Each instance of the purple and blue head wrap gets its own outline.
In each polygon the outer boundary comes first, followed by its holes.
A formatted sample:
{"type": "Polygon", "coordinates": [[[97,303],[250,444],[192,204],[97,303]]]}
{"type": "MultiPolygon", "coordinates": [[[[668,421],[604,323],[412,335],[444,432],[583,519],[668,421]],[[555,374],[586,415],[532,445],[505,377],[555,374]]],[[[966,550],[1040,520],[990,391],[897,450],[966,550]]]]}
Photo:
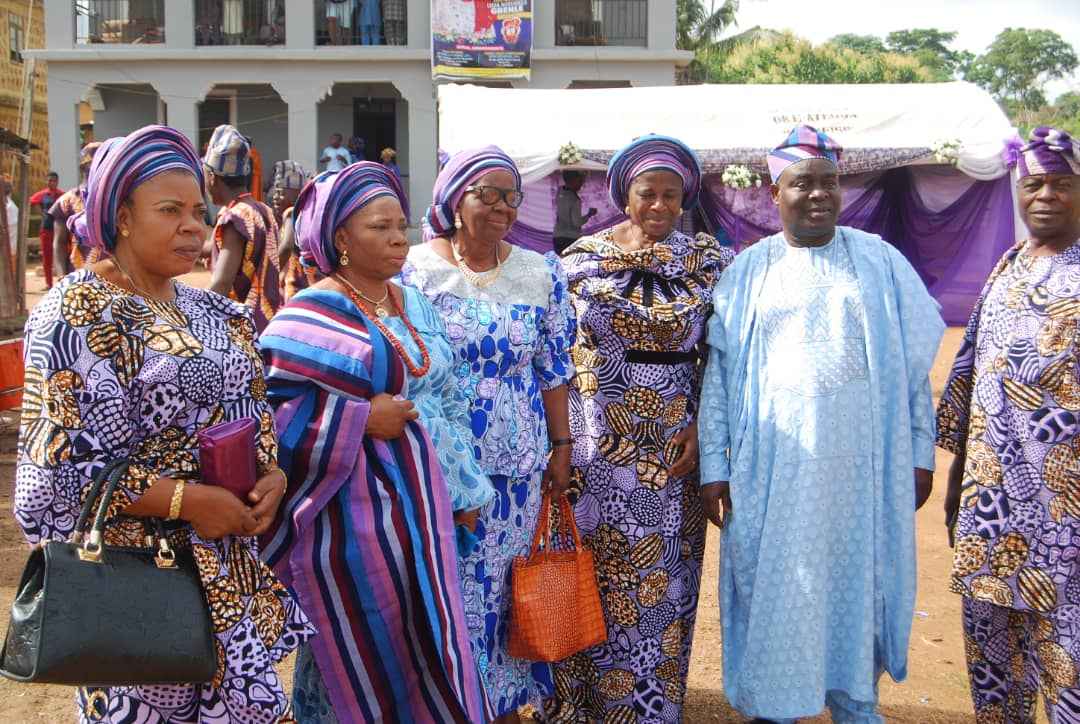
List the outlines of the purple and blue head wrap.
{"type": "Polygon", "coordinates": [[[433,199],[424,216],[424,241],[451,233],[454,229],[455,214],[467,187],[485,175],[494,171],[504,170],[510,172],[514,178],[514,188],[521,190],[521,176],[512,159],[497,146],[492,145],[479,148],[464,150],[454,154],[439,171],[433,189],[433,199]]]}
{"type": "Polygon", "coordinates": [[[139,185],[164,172],[175,170],[185,171],[195,176],[201,192],[205,185],[201,160],[188,139],[180,132],[167,126],[151,125],[137,130],[126,136],[107,139],[95,153],[89,172],[84,213],[69,220],[69,229],[89,245],[113,252],[116,244],[116,217],[119,206],[139,185]]]}
{"type": "Polygon", "coordinates": [[[790,166],[803,161],[816,158],[826,159],[837,167],[842,149],[841,145],[826,134],[806,124],[798,124],[791,132],[787,138],[768,155],[767,160],[772,182],[776,183],[782,173],[790,166]]]}
{"type": "Polygon", "coordinates": [[[1035,175],[1050,174],[1075,175],[1080,174],[1080,146],[1065,131],[1047,126],[1033,128],[1029,136],[1029,143],[1020,150],[1018,161],[1018,170],[1019,178],[1035,175]]]}
{"type": "Polygon", "coordinates": [[[696,154],[682,142],[668,136],[649,134],[635,139],[618,151],[609,164],[606,177],[610,197],[618,208],[626,206],[629,189],[633,180],[646,172],[661,170],[671,171],[682,179],[683,189],[682,208],[689,211],[697,204],[701,186],[702,172],[700,162],[696,154]]]}
{"type": "Polygon", "coordinates": [[[294,227],[301,261],[304,265],[316,268],[325,275],[333,273],[338,266],[340,257],[334,245],[334,235],[353,215],[376,198],[383,196],[395,196],[401,204],[405,217],[409,217],[408,202],[400,182],[390,169],[377,162],[362,161],[351,164],[339,172],[322,172],[303,188],[296,202],[294,214],[294,227]]]}

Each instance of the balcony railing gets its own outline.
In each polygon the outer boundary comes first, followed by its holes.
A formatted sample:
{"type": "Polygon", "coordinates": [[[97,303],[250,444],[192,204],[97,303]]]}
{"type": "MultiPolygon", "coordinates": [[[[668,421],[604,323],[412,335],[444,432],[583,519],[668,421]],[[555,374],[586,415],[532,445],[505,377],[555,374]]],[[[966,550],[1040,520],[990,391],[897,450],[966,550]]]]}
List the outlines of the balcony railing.
{"type": "Polygon", "coordinates": [[[151,43],[163,43],[165,38],[164,19],[164,0],[78,0],[74,3],[76,38],[76,43],[123,43],[128,44],[151,43]]]}
{"type": "Polygon", "coordinates": [[[406,27],[406,10],[407,0],[341,0],[314,0],[316,45],[403,45],[407,44],[406,27]]]}
{"type": "Polygon", "coordinates": [[[195,11],[195,45],[273,45],[285,42],[285,0],[197,0],[195,11]]]}
{"type": "Polygon", "coordinates": [[[647,43],[647,28],[648,0],[556,0],[556,45],[601,45],[646,47],[647,43]]]}

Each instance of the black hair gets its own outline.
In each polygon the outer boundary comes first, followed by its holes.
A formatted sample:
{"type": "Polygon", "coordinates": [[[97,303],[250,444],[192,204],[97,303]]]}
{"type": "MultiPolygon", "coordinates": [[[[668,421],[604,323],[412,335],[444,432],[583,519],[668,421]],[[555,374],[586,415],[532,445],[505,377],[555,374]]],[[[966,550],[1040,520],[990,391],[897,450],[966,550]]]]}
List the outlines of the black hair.
{"type": "Polygon", "coordinates": [[[251,174],[246,175],[238,176],[220,176],[225,185],[231,189],[245,189],[251,186],[251,174]]]}
{"type": "Polygon", "coordinates": [[[570,183],[575,180],[584,178],[584,173],[575,170],[567,169],[562,171],[562,176],[564,183],[570,183]]]}
{"type": "Polygon", "coordinates": [[[47,178],[51,178],[54,177],[58,179],[59,178],[59,174],[55,171],[50,170],[46,175],[47,178]]]}

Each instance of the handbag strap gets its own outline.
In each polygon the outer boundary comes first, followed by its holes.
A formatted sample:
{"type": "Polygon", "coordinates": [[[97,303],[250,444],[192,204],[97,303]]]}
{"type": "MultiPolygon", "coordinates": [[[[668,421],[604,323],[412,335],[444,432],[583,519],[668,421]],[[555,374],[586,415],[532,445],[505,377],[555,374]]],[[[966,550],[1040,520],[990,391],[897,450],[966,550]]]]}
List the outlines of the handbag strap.
{"type": "Polygon", "coordinates": [[[582,544],[579,530],[573,512],[573,507],[567,497],[564,494],[559,500],[560,517],[562,540],[564,547],[569,543],[569,538],[572,538],[574,545],[574,550],[578,551],[582,550],[582,544]]]}
{"type": "Polygon", "coordinates": [[[541,542],[544,538],[546,533],[547,544],[550,549],[551,536],[550,525],[551,497],[550,490],[545,490],[542,498],[539,516],[534,534],[529,551],[530,559],[534,554],[539,553],[541,542]]]}
{"type": "Polygon", "coordinates": [[[79,544],[88,531],[87,524],[95,508],[95,504],[107,479],[115,474],[117,479],[125,472],[130,465],[130,460],[126,458],[117,458],[106,462],[94,477],[78,519],[71,539],[73,543],[79,544]]]}

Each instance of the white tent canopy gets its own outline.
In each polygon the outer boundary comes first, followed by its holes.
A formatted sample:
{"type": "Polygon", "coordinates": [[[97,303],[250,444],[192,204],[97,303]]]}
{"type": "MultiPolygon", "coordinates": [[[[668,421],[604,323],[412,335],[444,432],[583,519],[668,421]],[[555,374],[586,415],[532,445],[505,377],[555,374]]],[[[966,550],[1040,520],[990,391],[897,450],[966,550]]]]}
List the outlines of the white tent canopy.
{"type": "MultiPolygon", "coordinates": [[[[961,141],[962,150],[957,168],[979,181],[998,178],[1008,172],[1002,160],[1003,144],[1017,133],[999,106],[983,89],[965,82],[932,84],[848,85],[711,85],[601,89],[497,89],[468,85],[442,85],[438,92],[440,148],[450,152],[495,143],[515,159],[527,185],[557,170],[559,148],[570,141],[585,153],[577,168],[602,169],[611,153],[638,136],[651,132],[675,136],[707,158],[709,152],[738,148],[763,165],[765,150],[776,146],[797,122],[805,122],[832,135],[850,153],[909,149],[911,161],[935,162],[930,150],[942,141],[961,141]]],[[[726,158],[726,162],[751,162],[740,158],[726,158]]]]}

